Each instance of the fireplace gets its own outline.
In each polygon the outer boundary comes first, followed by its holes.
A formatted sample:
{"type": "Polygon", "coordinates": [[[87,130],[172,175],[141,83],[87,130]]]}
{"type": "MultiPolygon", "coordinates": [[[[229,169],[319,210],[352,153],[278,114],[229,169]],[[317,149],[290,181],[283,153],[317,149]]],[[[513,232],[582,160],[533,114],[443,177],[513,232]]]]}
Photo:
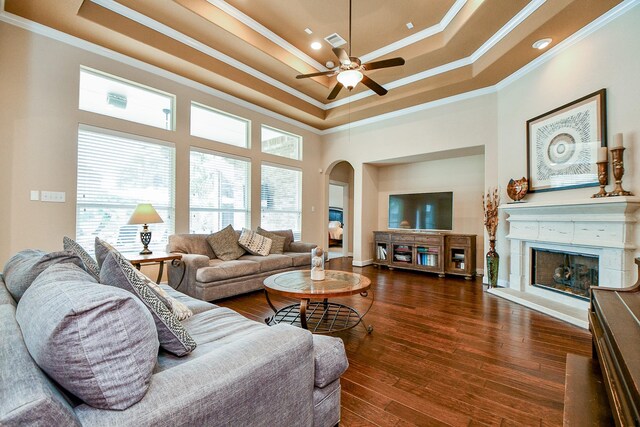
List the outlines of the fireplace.
{"type": "Polygon", "coordinates": [[[595,255],[537,248],[532,248],[531,257],[531,264],[530,285],[558,292],[588,301],[590,296],[590,286],[597,286],[599,274],[599,257],[595,255]]]}

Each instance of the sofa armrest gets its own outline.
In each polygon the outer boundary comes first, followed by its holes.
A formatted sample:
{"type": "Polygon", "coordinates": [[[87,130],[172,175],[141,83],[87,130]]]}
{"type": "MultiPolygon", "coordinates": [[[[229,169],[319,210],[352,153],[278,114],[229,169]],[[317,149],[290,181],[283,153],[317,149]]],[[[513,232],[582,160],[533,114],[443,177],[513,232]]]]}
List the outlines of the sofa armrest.
{"type": "Polygon", "coordinates": [[[75,408],[76,414],[83,425],[101,426],[126,425],[152,425],[156,427],[190,425],[251,425],[255,426],[288,425],[313,425],[314,364],[312,335],[307,331],[287,325],[277,325],[269,328],[265,328],[179,365],[153,375],[148,392],[140,402],[123,411],[108,411],[81,405],[75,408]]]}
{"type": "Polygon", "coordinates": [[[317,244],[313,243],[308,243],[299,241],[295,241],[290,244],[290,252],[305,252],[310,253],[310,251],[318,246],[317,244]]]}
{"type": "Polygon", "coordinates": [[[206,255],[194,254],[181,254],[182,256],[180,262],[170,263],[168,270],[168,280],[171,287],[189,295],[195,297],[195,288],[196,274],[199,268],[210,266],[209,265],[210,258],[206,255]]]}

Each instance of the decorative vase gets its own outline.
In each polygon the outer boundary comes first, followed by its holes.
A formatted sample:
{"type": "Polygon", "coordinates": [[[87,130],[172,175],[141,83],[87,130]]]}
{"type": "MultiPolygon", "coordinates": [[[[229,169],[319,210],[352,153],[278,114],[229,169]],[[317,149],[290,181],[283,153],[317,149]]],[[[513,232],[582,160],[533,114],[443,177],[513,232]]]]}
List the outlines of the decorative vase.
{"type": "Polygon", "coordinates": [[[490,239],[490,250],[487,252],[486,256],[488,283],[488,288],[493,288],[497,287],[498,276],[499,266],[499,256],[495,249],[495,239],[490,239]]]}
{"type": "Polygon", "coordinates": [[[311,250],[311,272],[310,274],[311,280],[315,280],[317,281],[325,279],[324,262],[324,252],[322,248],[317,247],[311,250]]]}

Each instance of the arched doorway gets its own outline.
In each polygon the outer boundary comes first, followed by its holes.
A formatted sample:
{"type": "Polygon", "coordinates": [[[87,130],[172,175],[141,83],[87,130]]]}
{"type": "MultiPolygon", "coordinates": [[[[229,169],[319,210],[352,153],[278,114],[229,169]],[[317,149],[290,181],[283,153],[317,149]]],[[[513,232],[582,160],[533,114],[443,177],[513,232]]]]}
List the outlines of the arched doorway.
{"type": "Polygon", "coordinates": [[[353,224],[354,182],[354,169],[350,163],[346,161],[338,161],[328,171],[328,200],[326,208],[328,221],[327,228],[328,229],[326,246],[328,249],[330,258],[352,256],[353,252],[353,224]]]}

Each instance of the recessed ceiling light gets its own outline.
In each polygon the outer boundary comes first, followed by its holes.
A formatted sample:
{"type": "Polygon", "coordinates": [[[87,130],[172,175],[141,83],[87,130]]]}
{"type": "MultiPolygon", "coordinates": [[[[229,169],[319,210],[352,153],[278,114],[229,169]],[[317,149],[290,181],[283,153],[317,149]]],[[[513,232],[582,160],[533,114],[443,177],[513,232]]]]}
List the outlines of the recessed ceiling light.
{"type": "Polygon", "coordinates": [[[311,43],[311,48],[315,50],[317,50],[321,49],[322,46],[321,43],[316,41],[316,42],[311,43]]]}
{"type": "Polygon", "coordinates": [[[309,35],[313,33],[313,31],[311,29],[307,28],[304,29],[304,30],[308,35],[309,33],[309,35]]]}
{"type": "Polygon", "coordinates": [[[408,22],[407,24],[406,22],[406,27],[409,29],[413,29],[414,25],[413,26],[412,22],[408,22]]]}
{"type": "Polygon", "coordinates": [[[546,48],[552,41],[552,39],[550,38],[546,38],[538,40],[534,43],[533,43],[532,47],[536,49],[542,50],[546,48]]]}

